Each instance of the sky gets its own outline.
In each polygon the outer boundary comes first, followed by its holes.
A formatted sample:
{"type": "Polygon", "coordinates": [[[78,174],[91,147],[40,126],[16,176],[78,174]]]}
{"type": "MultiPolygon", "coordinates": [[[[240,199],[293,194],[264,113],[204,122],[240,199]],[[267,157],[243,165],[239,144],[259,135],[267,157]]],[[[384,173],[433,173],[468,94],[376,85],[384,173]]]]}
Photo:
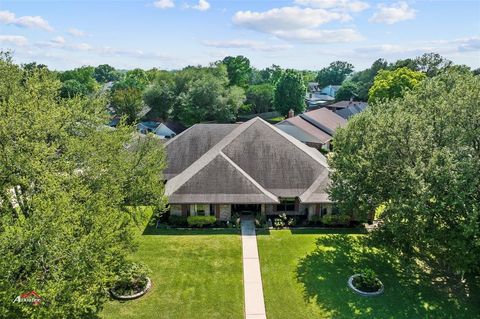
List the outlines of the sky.
{"type": "Polygon", "coordinates": [[[281,1],[259,0],[156,0],[48,1],[0,0],[0,50],[12,50],[15,62],[22,63],[34,61],[48,65],[52,69],[63,70],[86,65],[108,64],[121,69],[146,68],[178,69],[188,65],[207,65],[228,55],[245,55],[254,67],[262,68],[275,64],[285,68],[317,70],[336,60],[349,61],[358,71],[367,68],[378,58],[394,61],[400,58],[414,57],[427,52],[437,52],[458,64],[465,64],[473,68],[480,68],[480,0],[462,1],[379,1],[357,0],[285,0],[281,1]]]}

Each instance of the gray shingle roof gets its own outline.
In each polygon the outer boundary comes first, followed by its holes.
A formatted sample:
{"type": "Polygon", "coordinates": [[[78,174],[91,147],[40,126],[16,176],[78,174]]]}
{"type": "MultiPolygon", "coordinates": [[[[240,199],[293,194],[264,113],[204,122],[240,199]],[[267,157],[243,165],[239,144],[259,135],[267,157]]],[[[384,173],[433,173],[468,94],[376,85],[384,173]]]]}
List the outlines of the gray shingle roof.
{"type": "Polygon", "coordinates": [[[197,124],[184,131],[173,139],[169,140],[165,145],[167,156],[168,167],[165,169],[164,174],[165,178],[170,179],[180,173],[197,160],[229,133],[239,125],[237,124],[197,124]]]}
{"type": "Polygon", "coordinates": [[[289,118],[275,125],[283,131],[295,137],[304,143],[309,142],[315,143],[324,144],[332,140],[332,135],[328,134],[314,125],[299,116],[294,116],[296,117],[289,118]]]}
{"type": "Polygon", "coordinates": [[[338,127],[342,127],[346,125],[346,120],[332,111],[326,108],[322,108],[315,110],[311,111],[301,114],[300,117],[327,133],[333,135],[338,127]]]}
{"type": "MultiPolygon", "coordinates": [[[[166,194],[172,203],[274,203],[279,201],[277,197],[295,197],[300,196],[312,187],[318,179],[328,177],[328,167],[325,157],[318,151],[309,147],[259,118],[255,118],[247,122],[224,130],[230,132],[182,171],[168,181],[166,185],[166,194]]],[[[169,141],[166,151],[176,155],[168,155],[169,163],[176,160],[176,156],[193,157],[187,154],[190,149],[191,135],[183,136],[189,131],[196,132],[200,135],[211,137],[211,128],[201,127],[196,129],[195,126],[169,141]]],[[[318,193],[326,193],[326,189],[318,189],[318,193]]],[[[204,147],[214,143],[203,143],[204,147]]]]}

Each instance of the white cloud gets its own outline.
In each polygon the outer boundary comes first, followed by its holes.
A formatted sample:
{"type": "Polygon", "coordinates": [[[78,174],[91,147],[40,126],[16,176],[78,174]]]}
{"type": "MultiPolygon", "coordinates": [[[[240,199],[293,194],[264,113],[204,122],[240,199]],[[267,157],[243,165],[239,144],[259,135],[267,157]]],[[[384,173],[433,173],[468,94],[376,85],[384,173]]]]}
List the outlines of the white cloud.
{"type": "Polygon", "coordinates": [[[24,16],[18,17],[13,13],[9,11],[0,11],[0,23],[8,25],[13,25],[21,27],[32,28],[37,28],[52,32],[54,30],[49,24],[46,20],[39,16],[24,16]]]}
{"type": "Polygon", "coordinates": [[[353,50],[353,54],[358,55],[370,56],[374,54],[378,56],[383,56],[397,58],[401,58],[409,56],[411,57],[425,53],[434,52],[445,55],[472,52],[476,52],[480,53],[480,37],[474,36],[475,37],[463,38],[459,38],[451,40],[420,41],[402,44],[403,45],[393,44],[378,44],[367,46],[359,47],[353,50]]]}
{"type": "Polygon", "coordinates": [[[336,43],[358,41],[364,39],[356,30],[352,29],[335,29],[329,30],[307,29],[296,29],[298,30],[284,31],[277,31],[274,33],[278,38],[306,43],[336,43]]]}
{"type": "Polygon", "coordinates": [[[75,28],[72,28],[68,29],[67,33],[73,36],[78,37],[82,37],[86,35],[86,33],[85,32],[75,28]]]}
{"type": "Polygon", "coordinates": [[[172,56],[156,52],[147,52],[140,50],[119,49],[110,47],[109,46],[105,46],[100,48],[94,48],[94,52],[95,52],[103,56],[116,57],[129,57],[142,59],[174,60],[172,56]]]}
{"type": "Polygon", "coordinates": [[[93,49],[92,46],[86,43],[68,43],[63,37],[59,36],[58,36],[48,41],[43,41],[37,42],[36,41],[35,46],[39,48],[45,48],[60,49],[70,51],[90,51],[93,49]]]}
{"type": "Polygon", "coordinates": [[[359,12],[369,8],[369,4],[365,2],[356,0],[350,1],[352,0],[295,0],[294,2],[299,5],[316,8],[329,9],[350,11],[355,12],[359,12]]]}
{"type": "Polygon", "coordinates": [[[245,28],[268,33],[280,30],[287,30],[305,28],[313,28],[332,21],[338,20],[343,21],[347,21],[351,19],[349,15],[342,13],[332,12],[322,9],[317,9],[293,7],[284,7],[280,8],[275,8],[268,11],[262,12],[242,11],[236,12],[233,18],[233,22],[237,25],[245,28]]]}
{"type": "Polygon", "coordinates": [[[318,29],[318,27],[329,22],[335,21],[339,21],[343,22],[351,20],[351,16],[345,13],[339,12],[334,12],[323,9],[318,9],[294,7],[282,7],[263,12],[240,11],[235,14],[232,21],[238,26],[248,29],[273,35],[277,38],[292,41],[307,43],[330,43],[345,42],[361,40],[362,36],[355,30],[350,28],[344,29],[332,29],[330,30],[318,29]]]}
{"type": "Polygon", "coordinates": [[[368,20],[371,22],[378,23],[393,24],[398,22],[407,20],[414,19],[416,15],[416,11],[408,6],[407,2],[402,1],[388,6],[384,4],[378,4],[378,11],[368,20]]]}
{"type": "Polygon", "coordinates": [[[28,44],[28,40],[23,36],[15,35],[0,35],[0,44],[12,45],[19,46],[25,46],[28,44]]]}
{"type": "Polygon", "coordinates": [[[64,37],[58,36],[51,40],[54,43],[61,44],[65,44],[65,39],[63,38],[64,37]]]}
{"type": "Polygon", "coordinates": [[[153,5],[157,8],[164,9],[173,8],[175,5],[173,0],[158,0],[153,3],[153,5]]]}
{"type": "Polygon", "coordinates": [[[471,38],[463,39],[463,41],[459,44],[458,49],[458,50],[462,52],[466,52],[475,51],[480,52],[480,37],[473,37],[471,38]]]}
{"type": "Polygon", "coordinates": [[[248,49],[252,50],[269,52],[278,51],[289,49],[293,47],[293,46],[286,44],[269,44],[261,41],[249,40],[235,39],[233,40],[206,40],[201,43],[204,45],[210,47],[230,49],[248,49]]]}
{"type": "Polygon", "coordinates": [[[210,3],[205,0],[199,0],[198,4],[194,5],[190,5],[186,4],[183,6],[188,9],[189,8],[201,11],[205,11],[209,9],[210,7],[210,3]]]}

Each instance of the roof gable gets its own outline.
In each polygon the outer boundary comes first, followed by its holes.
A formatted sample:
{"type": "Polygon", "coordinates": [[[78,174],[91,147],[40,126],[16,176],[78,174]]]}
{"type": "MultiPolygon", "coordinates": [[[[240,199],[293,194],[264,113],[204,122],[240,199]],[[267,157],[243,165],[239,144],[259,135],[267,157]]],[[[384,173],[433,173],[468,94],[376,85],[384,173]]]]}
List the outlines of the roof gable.
{"type": "Polygon", "coordinates": [[[237,126],[222,139],[179,174],[168,180],[166,187],[166,195],[170,197],[170,201],[175,203],[214,202],[249,203],[247,196],[253,196],[252,201],[265,203],[278,201],[276,196],[287,197],[294,197],[299,196],[306,191],[322,172],[329,170],[325,157],[318,151],[309,147],[259,118],[255,118],[247,122],[237,126]]]}
{"type": "Polygon", "coordinates": [[[277,198],[272,194],[263,188],[254,180],[234,163],[224,154],[221,151],[217,156],[208,163],[191,177],[183,184],[170,196],[170,200],[178,202],[186,198],[195,199],[195,203],[224,203],[237,202],[248,203],[252,202],[259,203],[278,203],[277,198]]]}
{"type": "Polygon", "coordinates": [[[223,152],[260,184],[267,189],[279,196],[287,197],[294,197],[299,195],[310,186],[321,171],[327,169],[326,161],[320,161],[323,157],[319,152],[305,145],[299,141],[285,133],[262,121],[256,121],[246,129],[224,148],[223,152]],[[319,153],[314,157],[313,152],[319,153]]]}
{"type": "Polygon", "coordinates": [[[238,126],[238,124],[196,124],[170,140],[165,145],[167,156],[168,167],[164,170],[164,176],[169,179],[182,172],[197,160],[238,126]]]}

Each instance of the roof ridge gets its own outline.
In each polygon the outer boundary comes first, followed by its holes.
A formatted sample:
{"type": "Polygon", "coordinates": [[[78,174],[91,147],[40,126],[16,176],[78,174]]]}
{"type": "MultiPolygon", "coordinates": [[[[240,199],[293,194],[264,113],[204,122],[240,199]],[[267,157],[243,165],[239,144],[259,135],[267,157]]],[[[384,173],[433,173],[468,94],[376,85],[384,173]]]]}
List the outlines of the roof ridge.
{"type": "MultiPolygon", "coordinates": [[[[223,138],[209,150],[189,166],[182,172],[171,179],[167,181],[165,188],[165,195],[173,194],[177,190],[199,171],[209,163],[219,154],[221,150],[255,122],[254,120],[251,120],[241,124],[233,130],[223,138]]],[[[183,132],[175,137],[175,138],[181,135],[183,132]]],[[[258,117],[254,118],[257,119],[258,117]]]]}
{"type": "Polygon", "coordinates": [[[329,168],[328,164],[325,157],[319,152],[310,147],[291,136],[273,125],[270,124],[262,119],[258,117],[254,118],[259,120],[265,124],[277,133],[285,138],[295,146],[301,150],[315,160],[327,168],[329,168]]]}
{"type": "Polygon", "coordinates": [[[279,202],[278,197],[274,195],[274,194],[270,192],[262,186],[246,172],[231,159],[225,154],[221,151],[218,153],[228,161],[229,165],[230,164],[245,177],[259,190],[266,196],[270,198],[275,201],[279,202]]]}

